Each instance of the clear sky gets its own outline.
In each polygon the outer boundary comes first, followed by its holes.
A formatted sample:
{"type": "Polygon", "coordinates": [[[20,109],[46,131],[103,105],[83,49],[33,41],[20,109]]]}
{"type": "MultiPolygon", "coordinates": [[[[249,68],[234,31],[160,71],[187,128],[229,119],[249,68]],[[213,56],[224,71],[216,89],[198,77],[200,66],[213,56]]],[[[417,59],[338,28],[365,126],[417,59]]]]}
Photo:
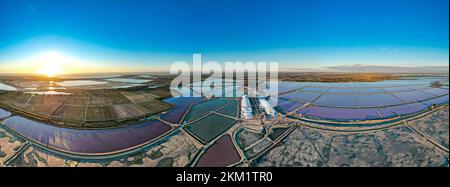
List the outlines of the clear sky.
{"type": "Polygon", "coordinates": [[[202,53],[205,61],[279,61],[282,68],[314,68],[358,64],[368,65],[421,66],[449,66],[449,0],[257,0],[78,0],[38,0],[0,0],[0,72],[31,71],[44,61],[52,58],[66,62],[72,66],[72,72],[81,71],[147,71],[167,69],[174,61],[191,61],[192,53],[202,53]]]}

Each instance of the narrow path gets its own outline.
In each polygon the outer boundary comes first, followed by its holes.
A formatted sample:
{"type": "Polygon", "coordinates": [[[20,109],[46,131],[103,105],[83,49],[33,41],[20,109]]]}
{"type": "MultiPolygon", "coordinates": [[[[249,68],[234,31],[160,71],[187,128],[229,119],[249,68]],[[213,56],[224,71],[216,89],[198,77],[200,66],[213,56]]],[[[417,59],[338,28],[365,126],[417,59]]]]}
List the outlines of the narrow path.
{"type": "Polygon", "coordinates": [[[21,154],[22,154],[23,151],[27,150],[30,145],[29,141],[28,143],[27,141],[15,154],[6,160],[3,164],[5,166],[9,166],[9,163],[13,160],[14,160],[21,154]]]}
{"type": "Polygon", "coordinates": [[[414,132],[418,134],[424,138],[429,142],[435,146],[439,149],[447,153],[447,154],[449,153],[449,149],[442,145],[440,143],[433,139],[429,136],[421,131],[412,125],[410,124],[406,126],[408,127],[408,128],[414,132]]]}

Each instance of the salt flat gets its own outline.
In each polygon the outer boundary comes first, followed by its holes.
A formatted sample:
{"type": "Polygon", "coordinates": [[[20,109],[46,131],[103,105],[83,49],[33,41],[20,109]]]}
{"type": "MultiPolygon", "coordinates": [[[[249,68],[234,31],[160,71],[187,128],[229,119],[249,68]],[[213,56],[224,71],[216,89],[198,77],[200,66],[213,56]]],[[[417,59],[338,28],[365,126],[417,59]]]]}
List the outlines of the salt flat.
{"type": "Polygon", "coordinates": [[[18,90],[14,87],[1,83],[0,84],[0,90],[9,91],[16,91],[18,90]]]}
{"type": "Polygon", "coordinates": [[[65,81],[55,83],[57,84],[64,87],[69,87],[82,86],[95,85],[108,84],[105,82],[89,80],[75,80],[73,81],[65,81]]]}

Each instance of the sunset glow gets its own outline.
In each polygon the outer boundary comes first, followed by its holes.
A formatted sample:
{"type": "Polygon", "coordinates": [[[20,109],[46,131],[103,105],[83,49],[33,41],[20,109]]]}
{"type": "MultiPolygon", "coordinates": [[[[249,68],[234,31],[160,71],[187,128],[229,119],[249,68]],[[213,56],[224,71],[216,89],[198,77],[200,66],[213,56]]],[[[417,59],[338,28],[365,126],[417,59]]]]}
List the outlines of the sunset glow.
{"type": "Polygon", "coordinates": [[[62,67],[59,63],[50,61],[45,63],[44,63],[41,68],[37,71],[38,74],[45,75],[49,77],[54,77],[63,73],[63,71],[64,71],[62,67]]]}

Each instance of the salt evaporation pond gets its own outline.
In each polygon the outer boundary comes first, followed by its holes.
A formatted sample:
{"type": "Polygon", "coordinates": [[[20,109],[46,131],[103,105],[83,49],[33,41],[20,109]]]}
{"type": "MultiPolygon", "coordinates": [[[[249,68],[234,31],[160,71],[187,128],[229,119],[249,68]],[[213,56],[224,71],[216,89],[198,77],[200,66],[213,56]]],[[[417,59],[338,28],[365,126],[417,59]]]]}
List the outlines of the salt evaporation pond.
{"type": "Polygon", "coordinates": [[[241,158],[232,141],[231,137],[228,135],[224,135],[215,142],[212,146],[207,149],[205,153],[201,156],[196,164],[196,167],[224,167],[229,166],[235,163],[240,161],[241,158]]]}
{"type": "Polygon", "coordinates": [[[97,85],[108,84],[105,82],[89,80],[74,80],[72,81],[65,81],[55,83],[63,87],[68,87],[85,86],[97,85]]]}
{"type": "Polygon", "coordinates": [[[128,78],[108,78],[110,79],[106,79],[104,80],[115,82],[127,83],[140,84],[152,81],[152,80],[135,79],[128,78]]]}
{"type": "Polygon", "coordinates": [[[10,112],[5,110],[1,108],[0,109],[0,119],[3,119],[8,117],[12,114],[10,112]]]}
{"type": "Polygon", "coordinates": [[[415,80],[399,80],[376,82],[334,83],[326,83],[280,82],[279,85],[280,94],[276,97],[271,97],[270,102],[275,105],[277,109],[285,113],[295,113],[307,118],[328,120],[335,121],[349,121],[374,120],[411,115],[427,109],[432,106],[448,104],[449,92],[448,87],[442,87],[438,88],[430,86],[432,82],[437,81],[444,83],[448,83],[448,79],[430,78],[424,78],[415,80]]]}
{"type": "Polygon", "coordinates": [[[0,90],[7,91],[16,91],[18,90],[14,87],[1,83],[0,84],[0,90]]]}
{"type": "Polygon", "coordinates": [[[37,95],[72,95],[72,93],[63,92],[49,91],[34,91],[30,92],[23,92],[25,93],[37,95]]]}
{"type": "Polygon", "coordinates": [[[163,101],[167,103],[173,104],[179,106],[183,106],[187,107],[193,105],[198,104],[205,101],[206,100],[201,97],[171,97],[173,98],[164,99],[163,101]]]}
{"type": "Polygon", "coordinates": [[[5,125],[19,134],[40,144],[60,151],[84,155],[98,155],[114,153],[144,145],[159,137],[172,129],[171,127],[159,121],[153,120],[137,123],[137,124],[125,127],[112,129],[92,130],[83,130],[62,128],[42,123],[18,116],[13,116],[3,121],[5,125]]]}

